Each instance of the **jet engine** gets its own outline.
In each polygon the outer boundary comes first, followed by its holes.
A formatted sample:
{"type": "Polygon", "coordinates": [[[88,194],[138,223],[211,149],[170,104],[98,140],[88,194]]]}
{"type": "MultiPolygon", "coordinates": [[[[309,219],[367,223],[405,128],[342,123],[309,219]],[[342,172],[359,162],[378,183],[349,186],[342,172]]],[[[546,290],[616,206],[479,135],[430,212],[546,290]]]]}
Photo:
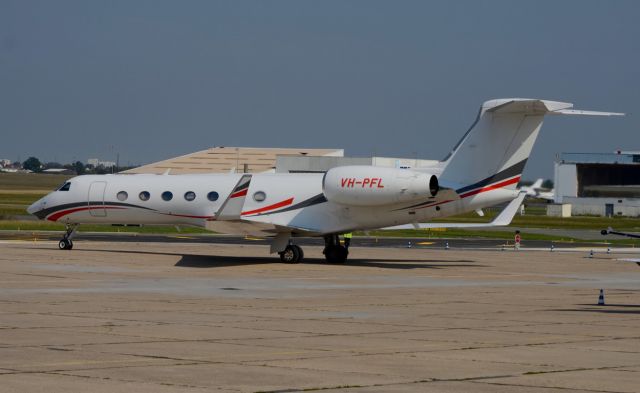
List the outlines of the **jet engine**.
{"type": "Polygon", "coordinates": [[[330,169],[325,175],[323,182],[323,192],[328,201],[355,206],[377,206],[411,201],[431,197],[435,197],[439,189],[438,178],[434,175],[411,170],[370,166],[345,166],[330,169]]]}

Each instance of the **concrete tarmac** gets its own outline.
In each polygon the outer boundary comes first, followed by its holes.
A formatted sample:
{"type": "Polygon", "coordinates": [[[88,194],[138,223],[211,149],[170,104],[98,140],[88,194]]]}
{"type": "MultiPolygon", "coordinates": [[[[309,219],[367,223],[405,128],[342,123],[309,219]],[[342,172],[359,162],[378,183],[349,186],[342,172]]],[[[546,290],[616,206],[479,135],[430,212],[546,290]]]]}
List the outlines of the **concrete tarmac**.
{"type": "MultiPolygon", "coordinates": [[[[270,239],[261,237],[212,234],[157,234],[114,232],[79,232],[74,240],[83,241],[89,240],[96,241],[119,242],[160,242],[193,243],[263,245],[269,244],[270,239]]],[[[452,248],[469,248],[500,249],[504,247],[513,247],[514,240],[478,238],[423,238],[355,236],[352,242],[353,246],[370,247],[422,248],[443,249],[447,244],[452,248]]],[[[533,240],[527,239],[526,234],[522,240],[523,246],[535,248],[549,248],[553,244],[554,248],[599,247],[607,248],[607,240],[618,238],[613,236],[606,237],[602,236],[597,240],[573,242],[563,241],[533,240]]],[[[57,231],[0,231],[0,240],[28,240],[37,241],[48,240],[57,241],[62,238],[63,232],[57,231]]],[[[320,246],[324,244],[324,239],[317,237],[296,237],[294,243],[304,246],[315,245],[320,246]]]]}
{"type": "Polygon", "coordinates": [[[318,246],[305,246],[306,261],[292,266],[268,256],[267,245],[239,244],[113,242],[77,240],[73,251],[58,251],[53,241],[15,241],[0,241],[0,392],[259,392],[286,392],[324,390],[335,392],[636,392],[640,390],[640,266],[615,260],[616,255],[599,254],[588,259],[585,252],[495,251],[354,247],[346,265],[325,264],[318,246]],[[606,306],[597,306],[599,288],[605,289],[606,306]]]}

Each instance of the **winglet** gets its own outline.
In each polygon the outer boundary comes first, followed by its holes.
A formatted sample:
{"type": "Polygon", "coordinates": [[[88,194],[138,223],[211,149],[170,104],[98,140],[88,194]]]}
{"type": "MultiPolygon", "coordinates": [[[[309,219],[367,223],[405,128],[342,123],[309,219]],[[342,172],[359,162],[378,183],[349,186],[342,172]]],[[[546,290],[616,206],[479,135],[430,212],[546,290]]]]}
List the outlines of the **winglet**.
{"type": "Polygon", "coordinates": [[[518,210],[524,199],[527,193],[521,192],[515,199],[511,201],[503,211],[491,222],[491,226],[506,226],[510,224],[518,210]]]}
{"type": "Polygon", "coordinates": [[[413,229],[451,228],[475,228],[501,226],[508,226],[513,219],[525,197],[527,193],[520,192],[517,197],[510,202],[494,220],[488,223],[416,223],[383,228],[381,229],[388,230],[413,229]]]}

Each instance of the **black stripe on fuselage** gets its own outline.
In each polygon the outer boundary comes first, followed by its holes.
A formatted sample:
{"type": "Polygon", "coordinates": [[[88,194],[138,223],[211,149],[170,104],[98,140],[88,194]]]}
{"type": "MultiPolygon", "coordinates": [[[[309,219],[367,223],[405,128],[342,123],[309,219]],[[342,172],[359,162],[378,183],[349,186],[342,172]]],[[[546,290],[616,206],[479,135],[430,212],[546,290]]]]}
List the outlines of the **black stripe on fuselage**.
{"type": "Polygon", "coordinates": [[[493,175],[473,184],[456,190],[457,193],[459,194],[479,188],[486,186],[490,184],[502,181],[522,174],[527,161],[527,158],[493,175]]]}
{"type": "Polygon", "coordinates": [[[91,201],[88,202],[81,202],[71,203],[59,205],[44,209],[43,209],[33,214],[40,219],[43,219],[53,213],[60,211],[78,207],[93,206],[114,206],[133,207],[152,211],[156,211],[154,209],[137,205],[119,202],[113,202],[91,201]]]}
{"type": "MultiPolygon", "coordinates": [[[[473,184],[456,190],[456,193],[461,194],[465,192],[486,186],[490,184],[496,183],[521,174],[528,159],[525,159],[520,162],[504,170],[473,184]]],[[[393,210],[395,211],[411,209],[425,206],[434,203],[432,196],[429,200],[405,207],[393,210]]]]}
{"type": "Polygon", "coordinates": [[[251,175],[243,175],[240,180],[238,185],[236,186],[232,192],[232,194],[237,192],[248,188],[251,181],[251,175]]]}
{"type": "Polygon", "coordinates": [[[254,215],[256,216],[273,214],[280,213],[300,209],[327,202],[327,200],[324,194],[319,194],[315,196],[298,203],[282,209],[280,210],[272,211],[254,215]]]}

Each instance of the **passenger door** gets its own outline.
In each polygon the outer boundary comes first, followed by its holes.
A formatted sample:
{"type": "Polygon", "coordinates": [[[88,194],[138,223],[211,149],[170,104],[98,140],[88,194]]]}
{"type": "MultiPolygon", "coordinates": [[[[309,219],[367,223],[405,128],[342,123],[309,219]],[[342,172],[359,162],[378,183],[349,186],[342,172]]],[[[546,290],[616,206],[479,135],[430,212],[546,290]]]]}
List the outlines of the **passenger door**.
{"type": "Polygon", "coordinates": [[[106,210],[104,207],[104,197],[106,186],[106,182],[98,181],[90,184],[88,195],[88,205],[94,207],[100,207],[98,208],[94,208],[89,210],[91,216],[100,217],[106,217],[106,210]]]}

